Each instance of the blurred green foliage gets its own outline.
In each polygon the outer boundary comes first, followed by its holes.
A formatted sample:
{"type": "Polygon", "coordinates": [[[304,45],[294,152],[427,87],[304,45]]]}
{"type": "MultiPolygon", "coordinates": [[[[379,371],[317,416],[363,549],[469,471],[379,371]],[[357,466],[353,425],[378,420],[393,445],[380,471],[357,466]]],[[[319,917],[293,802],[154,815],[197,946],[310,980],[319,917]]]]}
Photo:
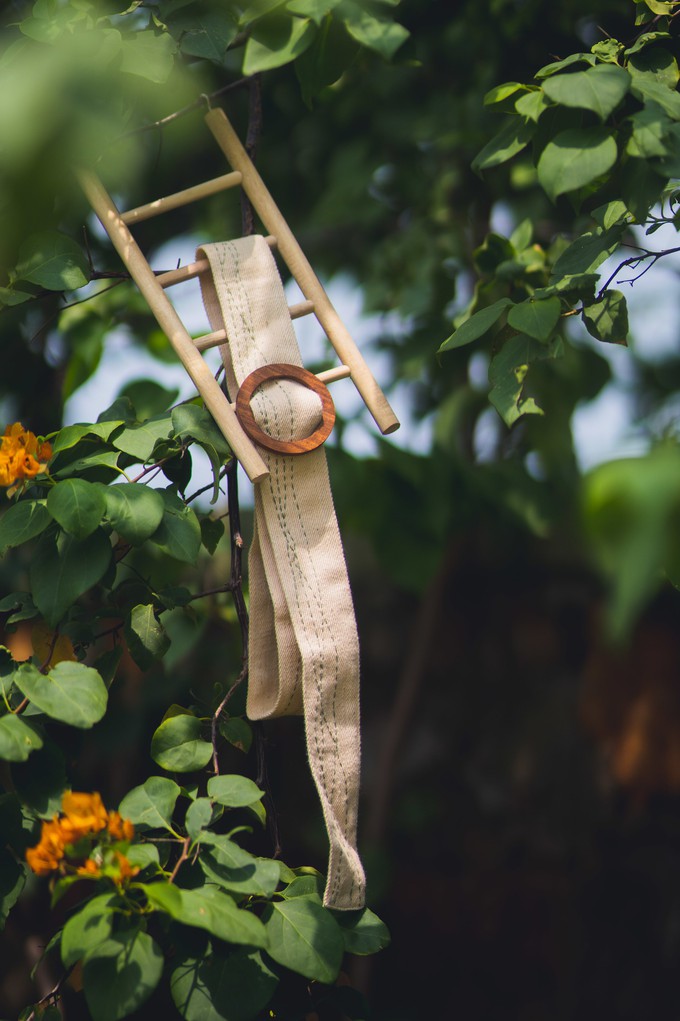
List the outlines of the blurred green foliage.
{"type": "MultiPolygon", "coordinates": [[[[627,276],[653,271],[676,223],[679,132],[677,3],[566,0],[548,11],[540,0],[464,0],[455,6],[420,1],[14,0],[3,9],[0,35],[0,410],[42,434],[60,426],[65,400],[94,375],[115,328],[163,364],[174,356],[135,289],[118,278],[122,266],[94,224],[72,178],[72,165],[93,163],[122,208],[161,196],[224,172],[224,162],[202,124],[200,96],[229,88],[222,100],[245,137],[249,86],[232,88],[242,76],[262,75],[263,130],[256,157],[264,178],[314,265],[326,277],[342,273],[361,292],[366,310],[386,316],[377,345],[392,364],[390,386],[406,385],[415,417],[431,422],[431,449],[413,453],[381,440],[374,458],[357,459],[340,446],[328,452],[364,629],[368,677],[368,721],[377,729],[383,709],[377,694],[394,699],[395,678],[413,653],[404,639],[422,607],[439,606],[428,661],[436,685],[423,745],[430,743],[429,791],[450,794],[467,823],[465,846],[435,879],[454,884],[455,867],[487,884],[498,854],[486,824],[504,816],[506,801],[538,806],[539,823],[521,816],[533,854],[556,817],[552,835],[567,860],[580,854],[597,814],[584,779],[582,813],[568,805],[570,768],[559,757],[563,703],[558,679],[599,656],[599,641],[633,649],[636,681],[645,690],[645,656],[637,650],[655,599],[679,606],[677,395],[680,381],[677,358],[651,363],[637,356],[634,336],[626,357],[629,398],[649,453],[580,472],[572,435],[573,414],[612,380],[611,345],[624,345],[630,333],[625,291],[618,289],[615,263],[628,262],[627,276]],[[455,745],[455,779],[439,770],[436,748],[455,745]],[[564,793],[560,815],[540,784],[564,793]],[[184,106],[197,107],[163,126],[153,126],[184,106]]],[[[63,502],[38,503],[21,520],[6,510],[0,525],[6,548],[15,540],[53,544],[43,552],[52,573],[69,557],[81,572],[98,573],[82,544],[95,545],[102,520],[135,546],[155,535],[154,555],[135,549],[133,561],[152,586],[129,577],[118,595],[127,616],[126,640],[140,667],[151,669],[147,687],[116,697],[101,745],[117,757],[117,796],[131,788],[121,737],[138,749],[171,696],[179,699],[193,686],[198,702],[212,699],[227,670],[238,671],[237,626],[226,604],[195,614],[186,606],[186,572],[201,545],[219,568],[202,566],[205,585],[228,566],[208,514],[183,514],[170,497],[132,508],[120,497],[106,496],[104,517],[96,493],[130,457],[152,462],[155,452],[175,493],[188,492],[191,470],[190,435],[217,468],[211,497],[219,494],[219,461],[229,454],[166,411],[176,398],[149,380],[128,391],[108,423],[109,432],[63,433],[56,468],[63,502]],[[89,487],[91,518],[72,517],[69,464],[89,487]],[[44,530],[67,527],[59,548],[44,530]],[[177,534],[157,535],[159,512],[177,534]]],[[[402,888],[425,900],[429,865],[421,847],[459,830],[414,781],[397,801],[393,826],[408,846],[420,886],[415,894],[404,866],[393,866],[402,888]]],[[[147,253],[184,234],[213,241],[241,233],[240,209],[222,195],[138,228],[147,253]]],[[[25,599],[30,545],[5,558],[0,566],[10,630],[40,611],[49,621],[78,606],[83,589],[54,602],[51,583],[25,599]]],[[[12,771],[18,789],[54,808],[54,798],[25,767],[52,756],[63,774],[63,753],[39,747],[12,771]]],[[[613,768],[617,780],[641,790],[675,790],[671,765],[653,780],[622,751],[613,768]]],[[[204,975],[197,964],[202,946],[190,946],[176,973],[177,996],[189,981],[217,982],[231,958],[204,975]]],[[[466,1016],[491,1018],[493,992],[476,985],[466,1016]]],[[[374,833],[376,888],[388,889],[393,880],[374,833]]],[[[592,1016],[546,993],[546,1016],[592,1016]]],[[[250,746],[238,712],[228,722],[234,748],[250,746]]],[[[591,725],[609,750],[633,731],[624,721],[616,735],[591,725]]],[[[422,989],[378,1016],[407,1017],[422,989]]],[[[402,746],[417,759],[416,723],[410,723],[402,746]]],[[[18,888],[7,863],[8,898],[18,888]]],[[[88,625],[70,620],[74,641],[88,625]]],[[[469,934],[457,935],[462,961],[469,934]]]]}

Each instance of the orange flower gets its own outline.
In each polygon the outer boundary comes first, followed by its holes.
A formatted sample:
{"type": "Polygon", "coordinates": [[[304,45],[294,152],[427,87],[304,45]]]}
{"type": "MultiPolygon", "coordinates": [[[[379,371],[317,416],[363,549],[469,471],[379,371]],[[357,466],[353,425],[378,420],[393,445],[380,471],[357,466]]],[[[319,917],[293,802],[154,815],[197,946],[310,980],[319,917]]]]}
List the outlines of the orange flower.
{"type": "Polygon", "coordinates": [[[40,842],[34,847],[26,850],[26,859],[29,866],[37,875],[45,875],[58,868],[64,854],[65,841],[61,826],[56,817],[51,821],[42,823],[40,842]]]}
{"type": "Polygon", "coordinates": [[[84,876],[89,876],[93,878],[98,878],[101,876],[101,872],[100,868],[94,860],[90,858],[87,858],[82,865],[76,869],[76,874],[84,876]]]}
{"type": "Polygon", "coordinates": [[[121,884],[139,872],[139,868],[131,865],[126,857],[113,849],[104,847],[105,860],[109,863],[104,873],[95,860],[89,857],[93,843],[109,844],[116,840],[131,840],[135,834],[133,824],[116,812],[107,813],[98,792],[88,793],[68,791],[62,797],[62,814],[48,822],[43,822],[39,844],[27,850],[26,859],[32,870],[41,876],[57,870],[64,874],[73,873],[74,868],[77,875],[99,878],[103,875],[111,875],[115,882],[121,884]],[[110,869],[112,851],[118,863],[118,872],[112,876],[110,869]],[[66,858],[66,850],[69,845],[78,845],[70,850],[66,858]],[[79,843],[90,838],[90,845],[79,843]],[[83,864],[77,865],[79,859],[83,864]]]}
{"type": "Polygon", "coordinates": [[[61,826],[66,838],[66,843],[73,843],[82,837],[91,836],[103,830],[107,826],[108,816],[100,795],[96,792],[92,794],[72,792],[66,792],[62,799],[62,808],[65,818],[61,822],[61,826]]]}
{"type": "Polygon", "coordinates": [[[40,443],[34,433],[24,429],[20,422],[6,427],[4,435],[0,439],[0,486],[9,487],[26,479],[30,479],[41,473],[47,472],[47,463],[52,455],[52,446],[46,442],[40,443]]]}
{"type": "Polygon", "coordinates": [[[108,813],[108,832],[114,840],[132,840],[134,836],[134,826],[129,820],[122,818],[120,814],[114,810],[108,813]]]}
{"type": "Polygon", "coordinates": [[[117,851],[114,851],[118,863],[119,871],[119,875],[114,877],[114,881],[120,885],[137,875],[140,870],[139,866],[132,866],[126,856],[117,851]]]}

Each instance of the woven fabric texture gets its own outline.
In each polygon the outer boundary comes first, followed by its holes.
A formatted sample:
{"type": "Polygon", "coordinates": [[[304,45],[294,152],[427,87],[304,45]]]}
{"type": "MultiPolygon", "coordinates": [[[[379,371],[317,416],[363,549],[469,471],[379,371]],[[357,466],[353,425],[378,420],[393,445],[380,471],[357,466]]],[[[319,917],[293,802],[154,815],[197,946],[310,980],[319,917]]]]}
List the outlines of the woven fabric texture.
{"type": "MultiPolygon", "coordinates": [[[[359,713],[359,651],[356,624],[344,557],[331,494],[325,452],[320,448],[301,455],[282,455],[260,449],[271,474],[255,486],[255,534],[249,553],[250,597],[249,678],[247,712],[251,719],[304,714],[308,759],[321,802],[330,844],[328,876],[324,899],[326,906],[350,911],[364,905],[365,880],[356,845],[360,760],[359,713]]],[[[203,299],[213,330],[224,328],[229,339],[221,350],[232,400],[241,382],[257,367],[275,362],[302,363],[277,266],[263,237],[254,236],[199,248],[196,259],[207,258],[211,269],[201,276],[203,299]]],[[[291,440],[307,436],[320,424],[319,396],[293,380],[272,380],[254,393],[251,404],[258,425],[275,439],[291,440]]]]}

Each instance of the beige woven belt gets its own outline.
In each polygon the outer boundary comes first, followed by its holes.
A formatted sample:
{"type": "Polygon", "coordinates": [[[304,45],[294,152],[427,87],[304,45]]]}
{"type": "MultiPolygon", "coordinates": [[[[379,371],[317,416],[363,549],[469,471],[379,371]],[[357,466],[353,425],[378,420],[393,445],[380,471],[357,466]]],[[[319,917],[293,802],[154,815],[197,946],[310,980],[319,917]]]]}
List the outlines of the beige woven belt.
{"type": "MultiPolygon", "coordinates": [[[[309,762],[322,806],[330,843],[329,867],[324,903],[332,908],[355,909],[364,905],[365,879],[356,847],[356,832],[360,763],[359,712],[359,654],[357,632],[345,562],[331,495],[325,453],[321,447],[296,457],[261,449],[270,474],[255,485],[255,532],[249,555],[250,591],[250,646],[247,712],[252,719],[304,714],[309,762]]],[[[276,264],[263,237],[256,236],[201,247],[196,258],[207,258],[212,272],[201,275],[204,302],[213,330],[224,328],[229,341],[221,350],[232,396],[255,370],[273,363],[301,366],[301,358],[276,264]]],[[[292,380],[277,378],[264,382],[249,398],[256,425],[276,441],[298,441],[319,429],[323,411],[319,395],[292,380]]]]}

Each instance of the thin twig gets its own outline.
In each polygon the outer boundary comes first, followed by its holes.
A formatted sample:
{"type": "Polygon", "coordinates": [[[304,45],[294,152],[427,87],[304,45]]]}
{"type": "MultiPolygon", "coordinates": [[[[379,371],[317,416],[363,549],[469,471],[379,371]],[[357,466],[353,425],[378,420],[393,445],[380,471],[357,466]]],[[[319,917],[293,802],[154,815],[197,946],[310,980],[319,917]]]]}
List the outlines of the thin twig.
{"type": "Polygon", "coordinates": [[[232,594],[239,623],[242,647],[241,668],[239,675],[215,711],[211,723],[211,732],[213,751],[213,772],[219,776],[218,741],[219,733],[218,728],[223,711],[236,690],[246,681],[248,674],[248,647],[249,625],[248,614],[242,588],[242,559],[243,541],[240,530],[240,509],[238,493],[237,462],[233,459],[226,470],[229,514],[231,562],[229,588],[232,594]]]}
{"type": "Polygon", "coordinates": [[[57,1000],[63,986],[71,974],[75,965],[70,965],[64,972],[54,987],[34,1004],[32,1011],[24,1021],[35,1021],[36,1015],[36,1007],[46,1003],[51,1000],[57,1000]]]}
{"type": "MultiPolygon", "coordinates": [[[[186,498],[184,502],[188,504],[201,495],[214,487],[214,479],[213,482],[209,483],[196,491],[190,496],[186,498]]],[[[218,476],[218,482],[222,480],[225,476],[229,465],[226,465],[220,472],[218,476]]],[[[228,464],[232,464],[231,460],[228,464]]]]}
{"type": "Polygon", "coordinates": [[[132,129],[116,138],[116,143],[130,137],[156,129],[161,129],[178,119],[206,105],[206,100],[209,102],[236,89],[243,88],[251,81],[251,77],[244,77],[223,87],[207,95],[203,94],[196,100],[184,107],[154,122],[132,129]]]}
{"type": "Polygon", "coordinates": [[[182,850],[168,881],[171,885],[173,883],[181,866],[188,857],[188,851],[191,844],[191,839],[188,835],[183,842],[182,850]]]}
{"type": "Polygon", "coordinates": [[[680,246],[656,252],[651,250],[641,249],[640,254],[621,261],[602,287],[600,288],[598,296],[601,296],[618,275],[624,267],[635,267],[645,260],[650,259],[652,260],[641,273],[631,279],[621,280],[617,280],[618,283],[634,283],[644,275],[663,257],[680,252],[680,246]]]}

